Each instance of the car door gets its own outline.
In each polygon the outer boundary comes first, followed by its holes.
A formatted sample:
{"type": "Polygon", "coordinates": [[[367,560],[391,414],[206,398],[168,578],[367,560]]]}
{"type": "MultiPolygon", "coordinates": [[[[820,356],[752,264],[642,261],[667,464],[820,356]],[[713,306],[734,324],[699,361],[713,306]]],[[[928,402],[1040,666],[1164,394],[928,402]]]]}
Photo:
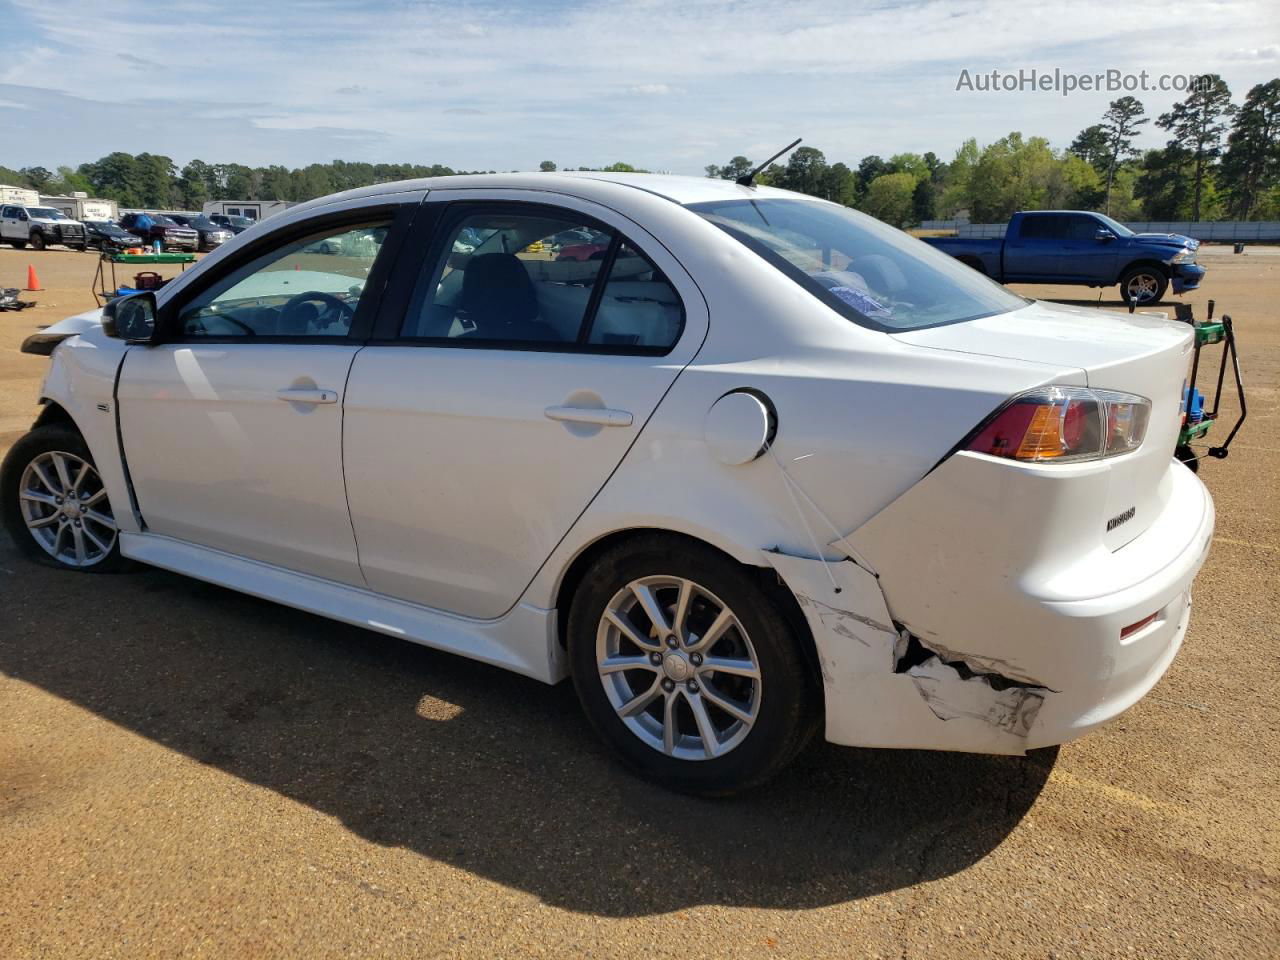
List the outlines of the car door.
{"type": "Polygon", "coordinates": [[[1109,284],[1116,279],[1115,263],[1118,238],[1097,219],[1085,213],[1064,214],[1065,233],[1060,246],[1060,257],[1057,270],[1063,279],[1084,284],[1109,284]],[[1099,239],[1100,230],[1105,230],[1110,239],[1099,239]]]}
{"type": "Polygon", "coordinates": [[[436,191],[427,205],[435,220],[434,238],[420,271],[404,271],[402,288],[384,303],[376,338],[354,361],[345,399],[344,460],[352,519],[366,581],[378,592],[468,617],[494,619],[512,607],[547,558],[626,454],[655,407],[704,340],[707,318],[704,301],[690,277],[655,239],[605,207],[564,196],[548,207],[545,193],[509,191],[505,201],[463,202],[476,191],[436,191]],[[554,236],[580,227],[607,235],[609,245],[587,260],[561,253],[554,236]]]}
{"type": "Polygon", "coordinates": [[[0,237],[6,240],[27,240],[27,233],[25,226],[19,216],[20,211],[18,207],[11,205],[5,205],[0,210],[0,237]]]}
{"type": "Polygon", "coordinates": [[[344,583],[363,585],[347,509],[341,462],[342,398],[351,363],[369,331],[390,256],[411,212],[378,208],[272,231],[214,272],[160,306],[161,344],[130,349],[123,363],[118,389],[119,423],[130,476],[147,531],[344,583]],[[326,238],[343,240],[343,256],[320,257],[303,249],[326,238]]]}
{"type": "Polygon", "coordinates": [[[1016,233],[1012,238],[1006,237],[1004,249],[1004,281],[1011,282],[1056,281],[1061,259],[1060,244],[1065,234],[1065,224],[1062,217],[1056,214],[1028,214],[1020,217],[1016,233]]]}

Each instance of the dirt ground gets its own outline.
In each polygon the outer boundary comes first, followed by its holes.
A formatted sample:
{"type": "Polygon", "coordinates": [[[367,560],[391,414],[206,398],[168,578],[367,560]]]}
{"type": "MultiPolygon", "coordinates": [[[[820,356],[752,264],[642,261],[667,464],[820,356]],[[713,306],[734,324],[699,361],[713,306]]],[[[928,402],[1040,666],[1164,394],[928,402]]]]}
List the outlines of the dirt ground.
{"type": "MultiPolygon", "coordinates": [[[[1219,510],[1216,541],[1198,583],[1189,637],[1166,679],[1125,717],[1082,741],[1025,759],[816,747],[779,781],[734,802],[706,802],[675,796],[634,780],[611,763],[582,721],[568,684],[556,688],[161,572],[79,577],[30,565],[0,536],[0,957],[286,956],[597,957],[1275,957],[1280,949],[1280,589],[1280,250],[1206,248],[1207,282],[1190,300],[1201,314],[1208,296],[1236,318],[1250,392],[1250,416],[1229,459],[1202,468],[1219,510]]],[[[23,336],[90,306],[91,254],[1,250],[0,285],[22,285],[30,262],[46,288],[33,311],[0,314],[0,451],[28,427],[47,360],[16,353],[23,336]]],[[[1022,287],[1023,293],[1095,303],[1097,290],[1022,287]]]]}

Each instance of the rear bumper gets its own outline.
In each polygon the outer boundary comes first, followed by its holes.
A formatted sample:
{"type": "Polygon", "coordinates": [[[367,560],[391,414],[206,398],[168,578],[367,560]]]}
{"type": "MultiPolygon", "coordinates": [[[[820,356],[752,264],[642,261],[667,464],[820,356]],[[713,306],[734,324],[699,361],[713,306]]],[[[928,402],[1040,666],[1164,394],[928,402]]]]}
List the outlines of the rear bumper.
{"type": "Polygon", "coordinates": [[[1171,285],[1174,293],[1179,294],[1197,288],[1206,272],[1206,268],[1196,263],[1174,265],[1171,272],[1171,285]]]}
{"type": "MultiPolygon", "coordinates": [[[[869,552],[881,575],[877,578],[851,562],[830,563],[773,554],[765,555],[794,593],[812,630],[823,674],[827,739],[838,744],[1011,754],[1070,741],[1113,719],[1144,696],[1167,670],[1180,648],[1189,620],[1191,584],[1206,555],[1214,527],[1214,505],[1202,483],[1186,467],[1170,463],[1170,495],[1146,531],[1115,552],[1100,547],[1086,556],[1047,563],[1019,578],[978,562],[930,564],[927,555],[947,552],[906,530],[896,543],[906,565],[896,570],[869,552]],[[1120,631],[1155,614],[1154,620],[1122,641],[1120,631]]],[[[972,541],[955,546],[961,556],[972,556],[972,541]]],[[[946,524],[924,515],[921,522],[938,530],[946,524]]]]}

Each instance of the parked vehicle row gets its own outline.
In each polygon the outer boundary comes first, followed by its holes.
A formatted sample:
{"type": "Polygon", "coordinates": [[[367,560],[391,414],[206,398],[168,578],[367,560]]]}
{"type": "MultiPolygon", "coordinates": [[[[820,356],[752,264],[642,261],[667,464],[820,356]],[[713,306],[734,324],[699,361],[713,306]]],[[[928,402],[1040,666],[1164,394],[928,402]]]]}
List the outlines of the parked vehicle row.
{"type": "Polygon", "coordinates": [[[20,249],[29,246],[37,251],[58,244],[77,250],[92,248],[142,246],[181,251],[211,251],[253,223],[247,220],[243,226],[225,226],[202,214],[132,212],[123,214],[118,220],[100,220],[76,221],[55,208],[5,204],[0,206],[0,240],[20,249]]]}
{"type": "Polygon", "coordinates": [[[1197,288],[1206,271],[1195,259],[1201,243],[1193,238],[1175,234],[1138,234],[1104,214],[1087,211],[1049,211],[1016,212],[1008,223],[1004,237],[988,239],[948,237],[923,239],[928,243],[996,281],[1105,287],[1118,284],[1124,301],[1134,306],[1150,306],[1159,303],[1171,285],[1175,295],[1197,288]]]}
{"type": "Polygon", "coordinates": [[[1188,626],[1192,584],[1213,535],[1214,505],[1198,476],[1173,459],[1194,332],[1186,323],[1026,300],[906,234],[853,210],[812,197],[715,179],[590,173],[466,176],[391,184],[293,207],[167,284],[34,333],[23,350],[53,355],[36,423],[0,466],[0,512],[13,539],[30,557],[68,571],[116,570],[132,558],[396,637],[443,648],[550,683],[571,677],[590,724],[628,766],[673,788],[710,795],[740,790],[779,772],[817,732],[836,744],[1014,754],[1074,739],[1121,714],[1147,693],[1172,663],[1188,626]],[[603,257],[557,259],[556,249],[604,245],[603,257]],[[348,253],[320,261],[311,251],[327,244],[348,253]]]}

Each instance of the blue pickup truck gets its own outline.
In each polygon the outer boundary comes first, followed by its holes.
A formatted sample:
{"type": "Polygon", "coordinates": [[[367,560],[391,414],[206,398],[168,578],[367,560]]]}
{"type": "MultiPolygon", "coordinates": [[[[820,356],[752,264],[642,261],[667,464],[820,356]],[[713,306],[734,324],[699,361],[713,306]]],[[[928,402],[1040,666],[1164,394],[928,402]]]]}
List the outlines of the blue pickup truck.
{"type": "Polygon", "coordinates": [[[1206,270],[1195,261],[1200,241],[1176,234],[1138,234],[1103,214],[1077,211],[1036,211],[1014,213],[1002,239],[923,238],[927,242],[999,282],[1062,284],[1104,287],[1118,284],[1125,302],[1138,307],[1158,304],[1171,284],[1176,295],[1197,287],[1206,270]]]}

